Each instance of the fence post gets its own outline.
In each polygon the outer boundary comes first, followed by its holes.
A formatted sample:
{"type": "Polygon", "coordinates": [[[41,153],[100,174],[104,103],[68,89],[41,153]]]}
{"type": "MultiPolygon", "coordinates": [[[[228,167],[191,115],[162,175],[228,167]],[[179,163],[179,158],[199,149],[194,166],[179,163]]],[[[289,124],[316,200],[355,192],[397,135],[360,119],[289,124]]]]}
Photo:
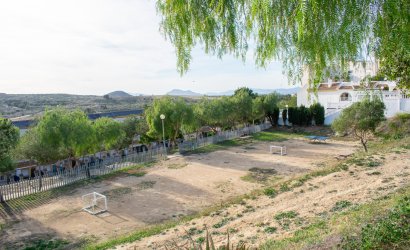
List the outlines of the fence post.
{"type": "Polygon", "coordinates": [[[39,181],[39,191],[41,191],[42,187],[42,176],[41,171],[40,169],[38,181],[39,181]]]}
{"type": "Polygon", "coordinates": [[[0,203],[4,203],[5,201],[3,194],[3,189],[1,185],[0,188],[0,203]]]}
{"type": "Polygon", "coordinates": [[[86,175],[89,180],[91,178],[90,167],[89,163],[88,162],[86,169],[86,175]]]}

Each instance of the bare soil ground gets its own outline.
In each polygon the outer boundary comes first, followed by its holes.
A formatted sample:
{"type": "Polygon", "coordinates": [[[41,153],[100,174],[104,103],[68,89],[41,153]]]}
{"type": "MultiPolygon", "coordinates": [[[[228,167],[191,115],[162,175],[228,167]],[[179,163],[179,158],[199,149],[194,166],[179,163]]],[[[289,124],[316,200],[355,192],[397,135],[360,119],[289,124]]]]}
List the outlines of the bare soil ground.
{"type": "MultiPolygon", "coordinates": [[[[86,238],[99,241],[121,235],[143,227],[197,212],[211,205],[220,203],[229,198],[263,187],[263,183],[246,181],[243,177],[251,173],[274,174],[276,179],[287,179],[320,168],[342,156],[350,155],[358,146],[352,142],[331,141],[325,144],[312,144],[302,139],[291,139],[283,142],[268,142],[252,141],[248,144],[208,153],[185,156],[176,155],[145,170],[146,174],[142,176],[131,172],[76,188],[44,204],[30,207],[8,219],[7,223],[1,231],[0,241],[6,245],[18,244],[34,237],[57,237],[74,241],[86,238]],[[108,212],[95,216],[82,211],[81,196],[94,191],[108,196],[108,212]],[[288,155],[269,154],[269,145],[282,145],[288,147],[288,155]]],[[[235,241],[249,237],[255,237],[255,242],[267,238],[260,223],[276,225],[272,218],[275,213],[284,210],[297,210],[302,222],[308,220],[309,216],[329,210],[336,200],[348,199],[355,203],[369,199],[374,195],[391,190],[385,186],[400,186],[406,177],[396,177],[399,170],[389,173],[394,166],[386,163],[378,169],[389,182],[385,183],[377,175],[370,175],[365,171],[353,170],[355,174],[340,173],[312,181],[295,191],[282,194],[273,199],[262,197],[255,200],[246,201],[246,205],[238,205],[223,211],[218,215],[198,219],[193,221],[198,229],[204,224],[211,226],[226,218],[221,214],[228,214],[229,222],[216,231],[224,232],[228,227],[237,230],[233,236],[235,241]],[[252,211],[258,208],[258,214],[252,211]]],[[[141,249],[158,246],[169,240],[176,238],[185,230],[189,230],[192,225],[184,225],[171,230],[166,234],[148,238],[124,248],[141,249]]],[[[408,158],[399,161],[406,161],[408,166],[408,158]]],[[[281,228],[277,233],[285,232],[281,228]]]]}
{"type": "MultiPolygon", "coordinates": [[[[290,236],[295,230],[308,225],[319,217],[324,217],[342,211],[346,208],[365,203],[393,192],[410,184],[410,150],[402,149],[390,153],[367,156],[362,159],[353,159],[346,166],[346,170],[312,178],[299,185],[293,185],[294,188],[282,191],[277,196],[272,198],[265,195],[258,196],[254,199],[243,200],[243,202],[218,211],[210,215],[193,220],[188,223],[173,228],[162,234],[149,237],[135,243],[118,246],[117,249],[164,249],[167,245],[169,250],[176,246],[190,246],[193,241],[199,242],[204,240],[206,227],[212,235],[213,241],[219,244],[226,244],[228,231],[230,236],[230,242],[235,244],[245,240],[247,246],[255,247],[268,240],[276,240],[290,236]]],[[[311,168],[314,161],[308,158],[303,161],[299,161],[300,167],[296,166],[297,160],[288,156],[282,159],[290,159],[285,163],[287,167],[277,167],[278,170],[286,173],[305,170],[311,168]]],[[[327,152],[328,156],[340,151],[332,147],[333,152],[327,152]]],[[[318,149],[317,145],[308,147],[311,150],[318,149]]],[[[319,154],[318,150],[309,154],[319,154]]],[[[295,146],[298,142],[290,141],[295,146]]],[[[327,149],[331,150],[330,145],[327,149]]]]}

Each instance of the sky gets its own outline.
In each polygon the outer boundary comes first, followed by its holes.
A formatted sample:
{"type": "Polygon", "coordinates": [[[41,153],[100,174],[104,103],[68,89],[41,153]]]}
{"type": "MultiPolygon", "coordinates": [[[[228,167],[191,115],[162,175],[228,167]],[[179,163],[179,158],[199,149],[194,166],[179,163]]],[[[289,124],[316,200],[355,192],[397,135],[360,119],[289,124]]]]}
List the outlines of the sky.
{"type": "Polygon", "coordinates": [[[160,18],[155,10],[155,0],[10,0],[0,2],[0,93],[61,93],[102,95],[115,90],[122,90],[130,93],[151,94],[163,94],[173,89],[190,90],[201,93],[226,91],[245,86],[264,89],[289,88],[286,77],[282,74],[281,62],[273,62],[265,69],[257,68],[253,62],[253,51],[248,52],[246,63],[231,56],[225,56],[222,60],[214,56],[205,54],[200,45],[192,52],[193,59],[189,71],[181,77],[176,69],[176,59],[174,47],[159,31],[160,18]]]}

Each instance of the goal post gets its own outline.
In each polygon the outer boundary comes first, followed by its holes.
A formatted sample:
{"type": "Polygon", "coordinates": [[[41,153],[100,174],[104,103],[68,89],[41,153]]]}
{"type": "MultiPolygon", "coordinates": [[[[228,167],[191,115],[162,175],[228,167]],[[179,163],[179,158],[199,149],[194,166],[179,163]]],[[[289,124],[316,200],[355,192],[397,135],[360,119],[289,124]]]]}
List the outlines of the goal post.
{"type": "Polygon", "coordinates": [[[83,210],[93,215],[107,211],[107,200],[106,196],[96,192],[91,192],[93,193],[86,194],[82,196],[83,206],[83,210]]]}

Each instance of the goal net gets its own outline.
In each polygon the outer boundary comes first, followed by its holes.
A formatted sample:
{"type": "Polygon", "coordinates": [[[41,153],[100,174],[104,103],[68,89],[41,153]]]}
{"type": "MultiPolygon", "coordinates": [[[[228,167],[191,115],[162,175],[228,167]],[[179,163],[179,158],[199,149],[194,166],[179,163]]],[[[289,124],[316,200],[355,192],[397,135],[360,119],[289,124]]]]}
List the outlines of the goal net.
{"type": "Polygon", "coordinates": [[[107,211],[107,200],[106,196],[96,192],[94,192],[82,196],[83,206],[83,210],[87,211],[89,213],[94,215],[100,213],[107,211]]]}

